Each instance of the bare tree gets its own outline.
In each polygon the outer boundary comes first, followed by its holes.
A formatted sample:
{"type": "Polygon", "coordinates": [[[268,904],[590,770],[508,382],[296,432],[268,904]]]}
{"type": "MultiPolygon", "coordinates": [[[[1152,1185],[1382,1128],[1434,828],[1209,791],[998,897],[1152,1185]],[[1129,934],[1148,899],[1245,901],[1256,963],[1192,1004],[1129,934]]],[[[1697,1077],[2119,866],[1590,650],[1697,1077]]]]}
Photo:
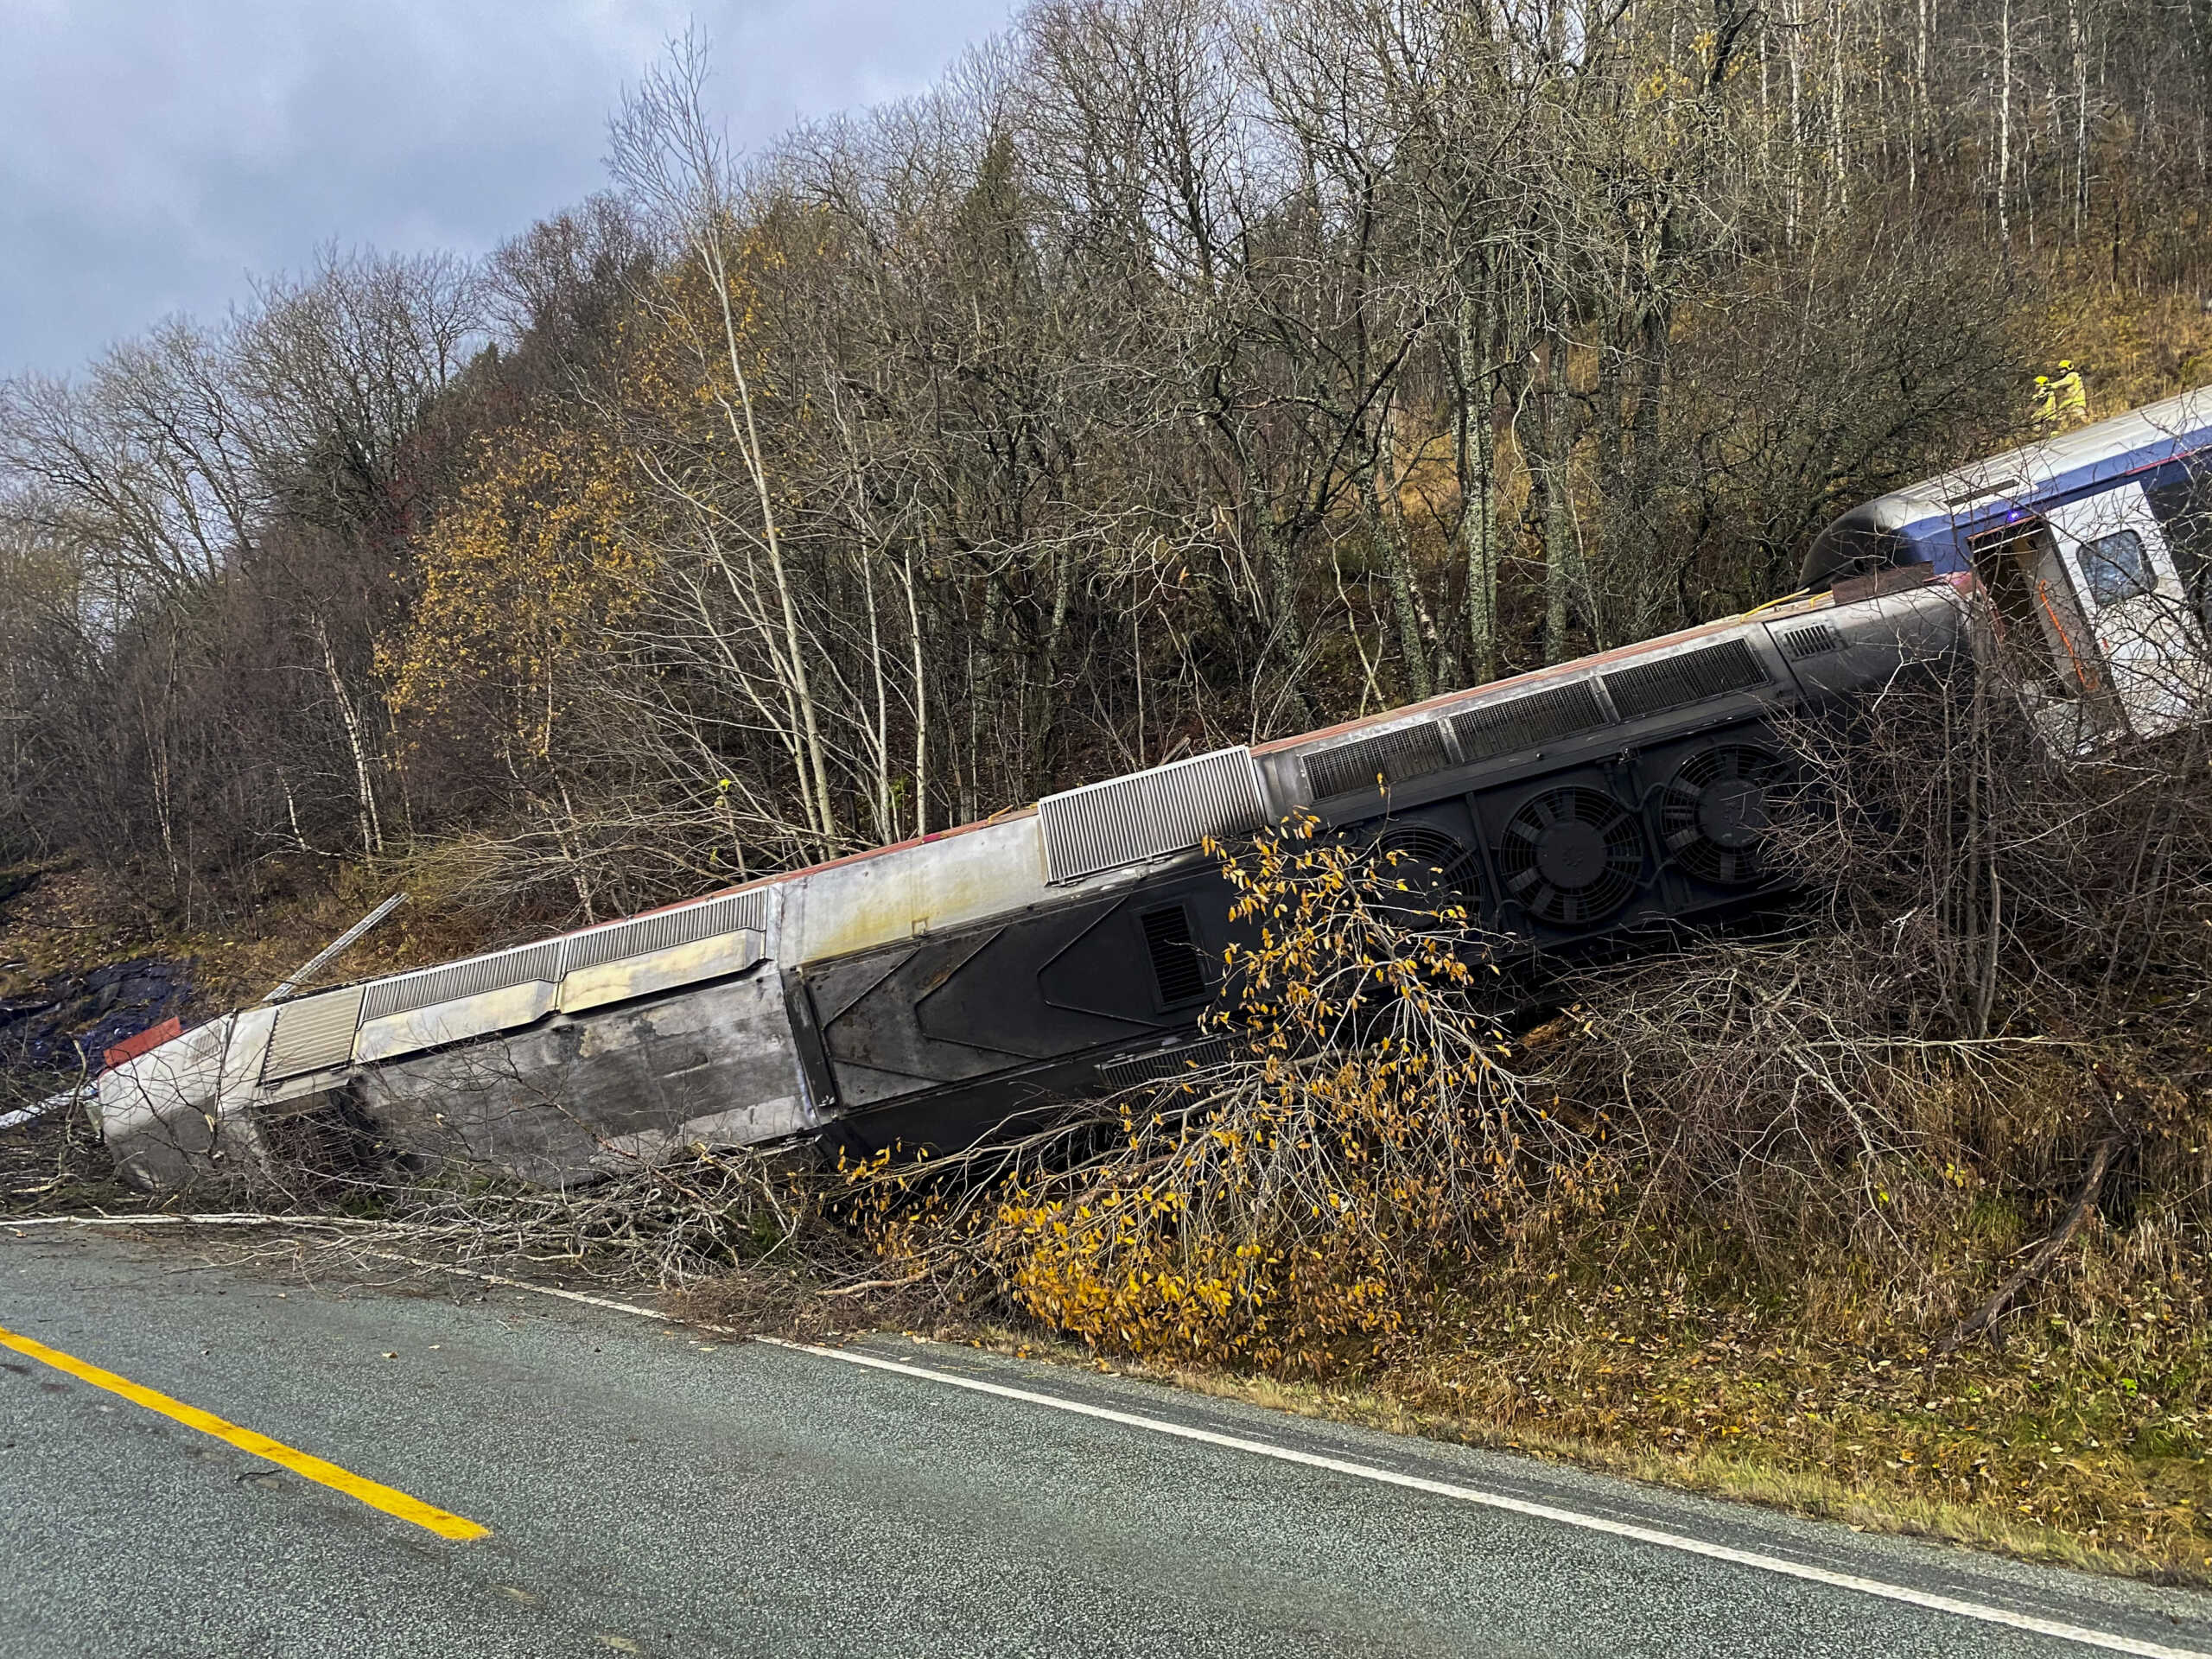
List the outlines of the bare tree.
{"type": "MultiPolygon", "coordinates": [[[[642,289],[638,299],[690,353],[722,419],[726,437],[749,484],[757,517],[743,521],[645,447],[637,453],[642,467],[691,519],[690,531],[763,645],[794,721],[788,740],[801,769],[801,793],[825,848],[835,844],[837,833],[819,715],[809,676],[810,648],[785,560],[778,511],[747,369],[750,343],[741,209],[728,146],[703,107],[708,65],[704,40],[693,32],[671,43],[667,58],[628,93],[610,124],[609,168],[666,236],[686,251],[709,288],[707,324],[662,289],[642,289]],[[749,566],[754,550],[765,559],[768,584],[764,591],[749,566]]],[[[760,698],[764,716],[772,705],[760,698]]]]}

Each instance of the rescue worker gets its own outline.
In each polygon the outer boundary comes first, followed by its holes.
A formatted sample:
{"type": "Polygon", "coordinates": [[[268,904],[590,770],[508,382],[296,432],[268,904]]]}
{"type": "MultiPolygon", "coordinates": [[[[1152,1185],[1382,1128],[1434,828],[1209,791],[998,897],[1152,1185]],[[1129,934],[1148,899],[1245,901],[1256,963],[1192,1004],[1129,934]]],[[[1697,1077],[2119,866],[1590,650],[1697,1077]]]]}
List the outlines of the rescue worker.
{"type": "Polygon", "coordinates": [[[2061,428],[2088,422],[2089,418],[2085,390],[2081,376],[2069,359],[2059,362],[2060,377],[2050,388],[2055,400],[2056,422],[2061,428]]]}
{"type": "Polygon", "coordinates": [[[2050,429],[2056,423],[2056,401],[2048,376],[2035,376],[2032,410],[2034,422],[2039,431],[2050,429]]]}

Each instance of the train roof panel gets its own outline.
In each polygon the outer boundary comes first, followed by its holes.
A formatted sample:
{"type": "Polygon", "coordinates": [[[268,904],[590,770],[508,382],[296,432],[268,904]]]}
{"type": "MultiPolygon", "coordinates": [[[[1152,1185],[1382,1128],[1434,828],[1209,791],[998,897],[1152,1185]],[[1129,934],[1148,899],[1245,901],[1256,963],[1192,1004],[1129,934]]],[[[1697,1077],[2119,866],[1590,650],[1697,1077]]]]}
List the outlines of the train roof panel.
{"type": "Polygon", "coordinates": [[[1932,554],[1938,569],[1948,568],[1942,557],[1961,531],[2103,487],[2212,444],[2212,388],[2202,388],[2084,427],[2062,433],[1866,502],[1840,516],[1824,529],[1808,554],[1800,581],[1815,587],[1870,560],[1870,550],[1886,544],[1909,556],[1932,554]]]}

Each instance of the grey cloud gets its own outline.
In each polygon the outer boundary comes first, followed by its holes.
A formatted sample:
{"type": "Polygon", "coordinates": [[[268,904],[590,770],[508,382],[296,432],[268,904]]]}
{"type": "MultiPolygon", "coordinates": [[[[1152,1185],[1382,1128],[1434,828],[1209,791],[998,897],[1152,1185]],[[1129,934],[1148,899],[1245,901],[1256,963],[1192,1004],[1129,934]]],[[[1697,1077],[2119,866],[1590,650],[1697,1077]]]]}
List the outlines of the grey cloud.
{"type": "Polygon", "coordinates": [[[274,0],[0,0],[0,371],[65,372],[171,310],[214,316],[245,291],[250,275],[300,267],[321,242],[478,252],[603,183],[604,118],[621,89],[695,14],[715,45],[715,99],[740,144],[761,145],[794,121],[921,88],[966,45],[1004,24],[1008,0],[945,0],[923,7],[885,0],[724,0],[692,6],[652,0],[390,0],[359,4],[284,4],[274,0]]]}

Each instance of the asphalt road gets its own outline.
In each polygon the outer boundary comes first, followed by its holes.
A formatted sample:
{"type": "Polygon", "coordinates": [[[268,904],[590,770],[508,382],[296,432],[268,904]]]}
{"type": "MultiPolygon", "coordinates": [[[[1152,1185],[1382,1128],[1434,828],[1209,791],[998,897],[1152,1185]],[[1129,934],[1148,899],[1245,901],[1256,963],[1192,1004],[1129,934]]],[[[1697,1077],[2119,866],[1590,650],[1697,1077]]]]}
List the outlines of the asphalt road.
{"type": "Polygon", "coordinates": [[[2063,1656],[2111,1651],[2212,1653],[2212,1598],[2036,1568],[1689,1498],[1520,1459],[1322,1425],[1105,1376],[879,1337],[856,1352],[906,1370],[760,1343],[722,1344],[634,1316],[504,1288],[307,1285],[264,1271],[210,1267],[192,1243],[54,1229],[15,1236],[0,1224],[0,1327],[480,1524],[490,1535],[454,1542],[19,1351],[0,1352],[0,1656],[918,1655],[2063,1656]],[[2103,1642],[2069,1640],[1777,1571],[1775,1562],[2078,1627],[2103,1642]],[[1636,1535],[1639,1529],[1769,1562],[1720,1558],[1636,1535]],[[1553,1519],[1475,1500],[1559,1510],[1553,1519]]]}

